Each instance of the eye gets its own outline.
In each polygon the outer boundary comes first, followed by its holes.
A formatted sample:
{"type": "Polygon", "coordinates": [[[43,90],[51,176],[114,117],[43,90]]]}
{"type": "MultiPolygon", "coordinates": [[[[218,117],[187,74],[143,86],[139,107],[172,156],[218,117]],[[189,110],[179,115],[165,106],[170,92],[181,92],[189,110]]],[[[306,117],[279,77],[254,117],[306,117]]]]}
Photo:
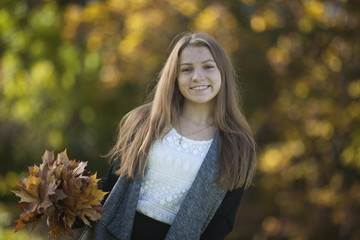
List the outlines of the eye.
{"type": "Polygon", "coordinates": [[[207,69],[211,69],[215,67],[211,65],[210,65],[205,65],[204,68],[207,69]]]}
{"type": "Polygon", "coordinates": [[[181,72],[191,72],[191,68],[183,68],[182,67],[181,72]]]}

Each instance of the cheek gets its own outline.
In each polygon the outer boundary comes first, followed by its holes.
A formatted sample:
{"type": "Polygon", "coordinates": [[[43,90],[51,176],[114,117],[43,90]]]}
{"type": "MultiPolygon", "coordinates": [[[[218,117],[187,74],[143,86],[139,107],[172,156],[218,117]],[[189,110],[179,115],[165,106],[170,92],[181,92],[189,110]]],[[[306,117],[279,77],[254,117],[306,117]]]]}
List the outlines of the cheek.
{"type": "Polygon", "coordinates": [[[223,85],[221,78],[220,76],[219,79],[216,83],[216,91],[218,95],[219,93],[223,87],[222,85],[223,85]]]}
{"type": "Polygon", "coordinates": [[[177,79],[177,82],[179,86],[185,86],[189,84],[189,82],[186,77],[180,75],[177,79]]]}
{"type": "Polygon", "coordinates": [[[222,79],[220,74],[219,72],[217,79],[216,84],[218,87],[219,89],[222,85],[222,79]]]}
{"type": "Polygon", "coordinates": [[[180,85],[183,83],[183,77],[180,75],[178,75],[177,78],[177,80],[176,80],[179,86],[180,85]]]}
{"type": "Polygon", "coordinates": [[[183,82],[181,78],[178,78],[177,83],[179,92],[180,91],[183,95],[183,93],[186,88],[186,83],[184,81],[183,82]]]}

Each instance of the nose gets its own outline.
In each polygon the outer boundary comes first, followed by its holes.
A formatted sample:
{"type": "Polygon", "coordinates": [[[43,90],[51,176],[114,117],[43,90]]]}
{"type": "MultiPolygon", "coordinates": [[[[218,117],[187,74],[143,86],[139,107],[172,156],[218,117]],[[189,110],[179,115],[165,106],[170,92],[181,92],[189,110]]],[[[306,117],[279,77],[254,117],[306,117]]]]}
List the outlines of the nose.
{"type": "Polygon", "coordinates": [[[194,71],[193,80],[194,81],[200,81],[205,80],[205,76],[201,69],[196,68],[194,71]]]}

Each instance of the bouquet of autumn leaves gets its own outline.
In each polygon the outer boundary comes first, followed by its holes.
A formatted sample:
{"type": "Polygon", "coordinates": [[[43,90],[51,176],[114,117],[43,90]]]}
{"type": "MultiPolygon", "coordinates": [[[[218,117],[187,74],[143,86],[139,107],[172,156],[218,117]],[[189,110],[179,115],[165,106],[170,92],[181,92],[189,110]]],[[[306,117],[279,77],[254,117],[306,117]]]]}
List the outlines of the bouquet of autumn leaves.
{"type": "Polygon", "coordinates": [[[96,179],[96,174],[92,174],[84,170],[88,162],[82,162],[70,161],[65,151],[57,155],[57,159],[55,159],[54,152],[46,151],[42,157],[42,165],[38,166],[29,167],[29,176],[17,181],[21,191],[13,191],[17,196],[21,198],[17,206],[23,209],[23,212],[15,222],[15,232],[19,230],[29,223],[33,223],[33,227],[42,219],[46,217],[47,226],[50,228],[49,237],[53,234],[54,239],[59,237],[60,233],[72,236],[73,234],[71,228],[76,218],[80,218],[85,224],[90,226],[89,220],[95,221],[101,218],[103,208],[100,202],[106,193],[97,188],[97,183],[100,179],[96,179]]]}

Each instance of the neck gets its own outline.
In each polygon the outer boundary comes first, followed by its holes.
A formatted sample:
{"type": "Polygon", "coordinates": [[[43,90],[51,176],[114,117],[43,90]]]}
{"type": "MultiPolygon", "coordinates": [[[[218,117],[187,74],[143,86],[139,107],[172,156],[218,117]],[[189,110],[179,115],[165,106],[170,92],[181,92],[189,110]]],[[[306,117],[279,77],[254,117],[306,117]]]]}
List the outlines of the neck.
{"type": "Polygon", "coordinates": [[[185,102],[182,108],[180,115],[180,117],[189,121],[196,125],[201,126],[212,124],[214,120],[213,117],[213,105],[211,104],[192,104],[185,102]]]}

